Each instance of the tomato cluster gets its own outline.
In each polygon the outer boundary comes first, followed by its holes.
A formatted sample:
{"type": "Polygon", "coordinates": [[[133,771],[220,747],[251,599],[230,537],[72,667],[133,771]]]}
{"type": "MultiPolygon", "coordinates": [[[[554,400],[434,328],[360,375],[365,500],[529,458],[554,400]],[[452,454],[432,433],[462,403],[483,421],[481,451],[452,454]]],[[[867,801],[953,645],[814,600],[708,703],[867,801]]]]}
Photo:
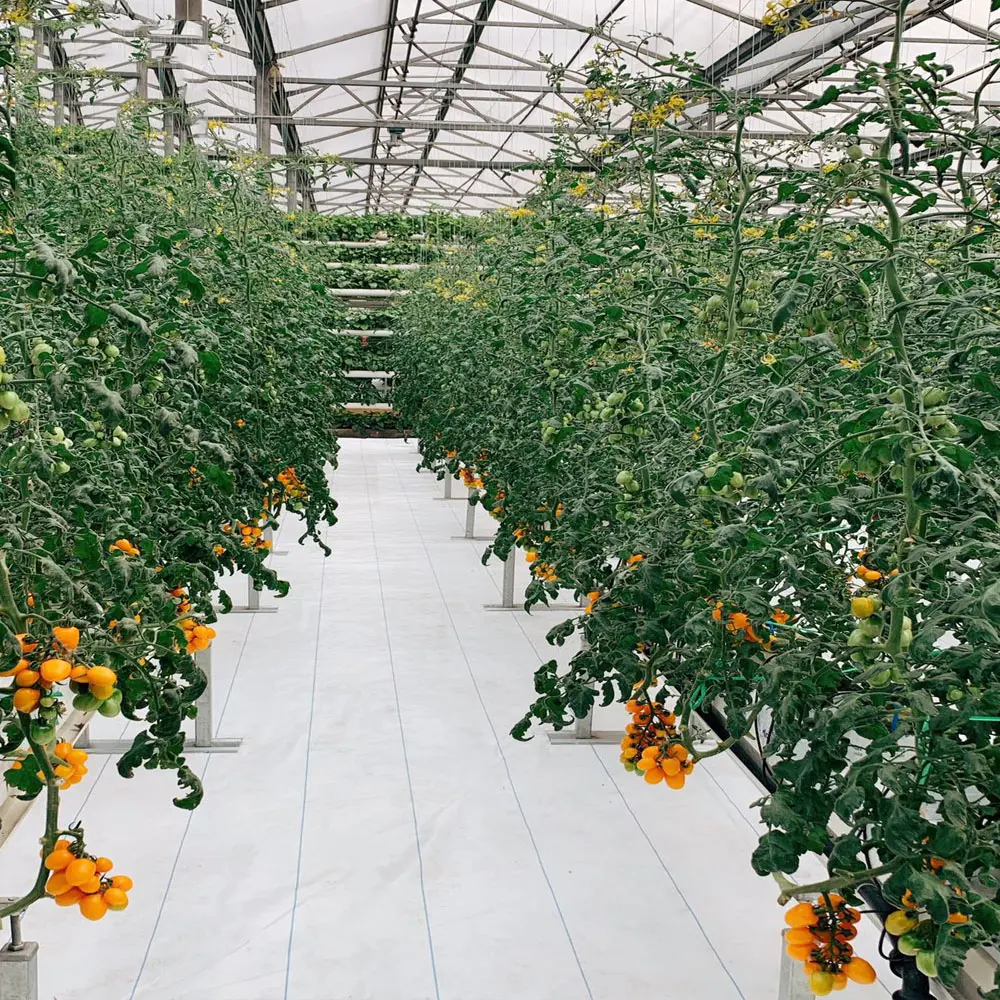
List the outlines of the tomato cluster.
{"type": "Polygon", "coordinates": [[[849,906],[841,896],[834,894],[824,894],[816,903],[804,902],[795,905],[785,913],[785,921],[789,928],[785,933],[786,950],[789,956],[801,961],[811,989],[815,995],[822,996],[845,989],[849,980],[861,984],[875,983],[876,974],[872,965],[864,959],[855,956],[851,942],[857,935],[857,924],[861,917],[860,912],[849,906]]]}
{"type": "Polygon", "coordinates": [[[688,750],[680,740],[676,716],[673,712],[667,712],[663,704],[657,701],[650,703],[632,699],[626,706],[632,714],[632,722],[626,726],[626,734],[621,743],[622,752],[620,758],[626,770],[641,775],[648,784],[664,782],[667,787],[678,790],[684,787],[688,775],[693,771],[694,762],[688,750]]]}
{"type": "Polygon", "coordinates": [[[116,714],[121,696],[116,688],[117,678],[116,672],[105,666],[87,666],[77,661],[76,652],[82,635],[76,626],[55,626],[46,642],[28,633],[19,634],[20,655],[13,666],[0,672],[0,676],[14,678],[13,707],[19,712],[29,715],[38,713],[31,726],[32,738],[43,747],[55,739],[61,694],[57,686],[69,682],[70,689],[79,696],[86,693],[93,703],[88,710],[94,710],[102,703],[110,703],[116,710],[104,714],[116,714]]]}
{"type": "Polygon", "coordinates": [[[133,880],[125,875],[110,876],[114,863],[106,857],[96,857],[86,854],[79,840],[60,839],[44,860],[44,866],[52,873],[45,884],[45,891],[60,906],[78,906],[83,917],[94,921],[102,919],[109,910],[124,910],[129,902],[127,892],[133,888],[133,880]]]}

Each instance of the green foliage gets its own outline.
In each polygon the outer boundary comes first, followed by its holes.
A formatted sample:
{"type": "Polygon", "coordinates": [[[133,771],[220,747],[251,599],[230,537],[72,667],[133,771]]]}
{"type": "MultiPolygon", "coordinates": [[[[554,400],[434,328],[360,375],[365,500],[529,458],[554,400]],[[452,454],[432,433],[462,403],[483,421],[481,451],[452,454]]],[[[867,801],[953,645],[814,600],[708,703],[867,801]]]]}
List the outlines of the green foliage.
{"type": "MultiPolygon", "coordinates": [[[[589,612],[573,623],[589,643],[564,670],[551,661],[536,673],[537,699],[514,733],[523,738],[534,721],[562,727],[599,695],[672,704],[683,741],[697,761],[726,747],[696,742],[691,716],[708,699],[721,710],[734,737],[758,732],[779,789],[761,807],[767,831],[752,859],[758,873],[795,872],[802,854],[829,846],[830,887],[848,890],[877,873],[888,875],[884,892],[896,904],[908,889],[938,928],[936,951],[941,978],[952,983],[966,949],[994,938],[993,889],[1000,842],[1000,701],[997,575],[1000,570],[1000,367],[992,259],[1000,250],[1000,214],[993,182],[976,164],[990,161],[985,124],[936,98],[943,71],[930,56],[862,71],[851,90],[864,98],[855,117],[803,144],[758,143],[745,134],[759,106],[716,90],[684,59],[667,60],[656,77],[640,78],[608,51],[594,66],[573,127],[558,134],[546,185],[521,208],[486,220],[460,252],[422,276],[422,290],[405,304],[396,403],[420,436],[427,466],[472,469],[484,482],[482,502],[498,519],[497,556],[519,546],[535,554],[529,605],[566,587],[588,596],[589,612]],[[681,119],[706,103],[738,123],[736,138],[697,134],[681,119]],[[856,620],[850,598],[878,598],[880,609],[856,620]],[[632,115],[629,135],[610,134],[608,123],[632,115]],[[911,153],[933,148],[934,165],[911,153]],[[954,913],[972,914],[969,923],[948,923],[954,913]],[[947,196],[949,214],[931,214],[947,196]]],[[[831,87],[815,106],[837,99],[831,87]]]]}
{"type": "MultiPolygon", "coordinates": [[[[281,595],[289,589],[264,562],[267,551],[238,528],[300,518],[304,535],[320,544],[336,513],[325,474],[336,453],[334,411],[352,392],[341,371],[343,308],[327,295],[322,253],[297,249],[290,225],[265,199],[267,179],[243,166],[214,164],[191,147],[167,159],[154,155],[132,126],[97,133],[75,128],[49,129],[23,113],[0,124],[0,155],[16,176],[0,171],[0,382],[0,665],[11,673],[22,653],[14,634],[26,632],[40,644],[38,654],[59,655],[51,629],[75,625],[82,634],[74,663],[107,665],[118,674],[114,697],[99,702],[85,684],[74,687],[79,705],[144,723],[118,768],[127,777],[138,767],[176,769],[181,792],[174,804],[191,809],[201,800],[201,784],[185,763],[183,721],[192,717],[206,678],[192,654],[189,629],[216,620],[216,605],[230,606],[220,580],[237,571],[281,595]]],[[[54,837],[58,797],[51,772],[51,727],[66,713],[72,694],[56,685],[32,716],[14,711],[8,687],[0,702],[8,757],[28,739],[28,758],[6,772],[7,783],[28,798],[47,790],[46,844],[54,837]]],[[[21,75],[7,75],[2,108],[24,105],[21,75]]]]}

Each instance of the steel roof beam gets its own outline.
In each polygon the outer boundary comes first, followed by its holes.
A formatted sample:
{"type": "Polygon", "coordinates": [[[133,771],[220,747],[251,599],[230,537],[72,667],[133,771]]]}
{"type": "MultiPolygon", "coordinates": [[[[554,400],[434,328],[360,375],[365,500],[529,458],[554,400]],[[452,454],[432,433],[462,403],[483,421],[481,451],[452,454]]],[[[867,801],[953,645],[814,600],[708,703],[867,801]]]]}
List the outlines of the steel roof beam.
{"type": "MultiPolygon", "coordinates": [[[[385,31],[380,69],[380,77],[387,78],[390,70],[392,50],[398,13],[398,0],[390,0],[388,22],[385,31]]],[[[377,126],[373,129],[370,155],[372,160],[369,171],[367,189],[365,201],[365,214],[370,214],[372,203],[373,190],[375,181],[376,159],[378,151],[381,127],[377,126]]],[[[375,105],[375,115],[376,119],[382,119],[384,112],[386,89],[379,89],[375,105]]]]}
{"type": "MultiPolygon", "coordinates": [[[[464,47],[452,75],[451,82],[456,85],[461,84],[473,58],[489,17],[495,7],[497,0],[481,0],[476,17],[476,23],[471,27],[464,47]]],[[[453,103],[456,90],[450,90],[441,101],[436,117],[436,123],[440,124],[444,122],[453,103]]],[[[440,132],[440,128],[432,128],[429,132],[421,157],[421,161],[428,159],[440,132]]],[[[425,168],[419,165],[414,170],[408,193],[402,205],[405,209],[425,168]]]]}
{"type": "MultiPolygon", "coordinates": [[[[286,153],[294,155],[302,151],[296,120],[292,114],[287,92],[278,72],[278,59],[265,10],[260,0],[233,0],[235,13],[248,45],[251,59],[257,72],[265,77],[270,83],[272,115],[279,115],[278,127],[286,153]]],[[[315,201],[312,191],[308,172],[299,170],[296,174],[298,187],[310,208],[315,208],[315,201]]]]}

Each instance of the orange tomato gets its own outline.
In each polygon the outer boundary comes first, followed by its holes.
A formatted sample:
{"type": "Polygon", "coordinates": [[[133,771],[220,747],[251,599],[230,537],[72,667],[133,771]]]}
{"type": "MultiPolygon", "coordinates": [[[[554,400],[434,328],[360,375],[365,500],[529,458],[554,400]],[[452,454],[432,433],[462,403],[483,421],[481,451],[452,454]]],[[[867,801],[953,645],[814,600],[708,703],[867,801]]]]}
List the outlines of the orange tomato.
{"type": "Polygon", "coordinates": [[[62,872],[76,859],[67,849],[63,848],[52,851],[45,859],[44,864],[49,871],[56,872],[62,872]]]}
{"type": "Polygon", "coordinates": [[[811,927],[819,922],[819,918],[810,902],[800,902],[794,906],[784,914],[784,918],[787,925],[793,928],[811,927]]]}
{"type": "Polygon", "coordinates": [[[91,686],[106,687],[110,687],[114,686],[117,680],[117,676],[115,672],[106,666],[93,666],[89,668],[87,675],[87,681],[91,686]]]}
{"type": "Polygon", "coordinates": [[[39,669],[40,674],[42,679],[50,683],[60,683],[70,678],[72,671],[72,664],[68,661],[64,659],[55,658],[43,661],[39,669]]]}
{"type": "Polygon", "coordinates": [[[14,708],[20,712],[30,714],[37,707],[41,697],[41,692],[33,688],[20,688],[15,694],[13,700],[14,708]]]}
{"type": "Polygon", "coordinates": [[[79,887],[88,882],[96,874],[96,865],[94,861],[87,858],[80,858],[72,861],[65,869],[65,874],[67,881],[70,885],[79,887]]]}
{"type": "Polygon", "coordinates": [[[102,919],[107,913],[109,906],[101,894],[93,893],[95,894],[84,895],[79,902],[80,913],[87,919],[96,921],[102,919]]]}
{"type": "Polygon", "coordinates": [[[876,971],[872,965],[864,959],[855,956],[847,963],[842,968],[847,978],[854,982],[867,985],[875,982],[877,977],[876,971]]]}
{"type": "Polygon", "coordinates": [[[79,644],[80,636],[79,628],[73,627],[57,627],[52,628],[52,633],[54,638],[62,647],[68,651],[72,651],[76,649],[79,644]]]}
{"type": "Polygon", "coordinates": [[[118,888],[113,887],[106,890],[103,894],[103,898],[108,907],[112,910],[118,911],[123,910],[127,907],[129,902],[128,897],[125,891],[118,888]]]}

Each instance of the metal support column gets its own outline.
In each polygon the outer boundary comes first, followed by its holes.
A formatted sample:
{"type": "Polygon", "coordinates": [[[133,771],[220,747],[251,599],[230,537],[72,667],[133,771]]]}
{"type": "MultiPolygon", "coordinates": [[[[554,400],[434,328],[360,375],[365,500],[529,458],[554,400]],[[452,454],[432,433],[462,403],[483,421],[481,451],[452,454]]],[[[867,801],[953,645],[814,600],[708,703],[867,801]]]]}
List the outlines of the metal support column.
{"type": "Polygon", "coordinates": [[[514,602],[514,597],[516,566],[517,549],[512,547],[509,551],[504,561],[501,603],[497,605],[484,605],[486,610],[516,610],[517,607],[514,602]]]}
{"type": "Polygon", "coordinates": [[[10,940],[0,951],[0,1000],[38,1000],[38,975],[37,968],[38,944],[34,942],[26,942],[22,940],[21,922],[22,914],[18,913],[10,915],[10,940]]]}
{"type": "Polygon", "coordinates": [[[453,536],[453,540],[466,540],[491,541],[493,536],[475,536],[475,524],[476,510],[479,505],[479,493],[475,490],[470,490],[467,506],[465,521],[465,528],[463,536],[453,536]]]}
{"type": "MultiPolygon", "coordinates": [[[[261,613],[270,614],[277,613],[278,609],[276,606],[262,606],[261,601],[262,590],[256,588],[252,577],[247,576],[247,605],[233,605],[228,613],[241,614],[250,613],[254,614],[261,613]]],[[[271,543],[270,549],[272,555],[285,554],[285,553],[274,553],[273,548],[273,531],[269,525],[264,531],[262,538],[271,543]]]]}
{"type": "Polygon", "coordinates": [[[444,499],[449,500],[454,499],[453,494],[453,488],[454,480],[450,473],[445,476],[444,495],[444,499]]]}
{"type": "MultiPolygon", "coordinates": [[[[622,738],[622,733],[617,731],[594,731],[593,726],[593,706],[584,717],[576,719],[572,730],[561,730],[548,733],[550,743],[554,745],[620,745],[622,738]]],[[[581,642],[581,650],[586,650],[590,646],[585,636],[581,642]]]]}
{"type": "MultiPolygon", "coordinates": [[[[213,736],[212,675],[211,647],[195,654],[195,661],[204,673],[207,681],[205,689],[196,702],[195,734],[193,739],[186,739],[184,747],[184,753],[230,753],[238,750],[242,742],[241,738],[217,739],[213,736]]],[[[122,754],[132,747],[132,740],[104,740],[92,741],[89,736],[89,727],[85,727],[82,731],[76,745],[90,754],[122,754]]],[[[5,996],[0,992],[0,1000],[6,1000],[5,996]]]]}
{"type": "Polygon", "coordinates": [[[787,954],[785,938],[786,931],[782,933],[781,944],[781,953],[779,969],[779,982],[777,1000],[813,1000],[814,995],[808,984],[800,962],[794,960],[787,954]]]}
{"type": "Polygon", "coordinates": [[[268,71],[264,68],[260,68],[256,71],[255,86],[256,139],[258,152],[266,156],[271,156],[271,86],[268,71]]]}
{"type": "Polygon", "coordinates": [[[298,204],[297,193],[297,171],[292,165],[288,165],[286,169],[286,188],[287,192],[286,201],[286,209],[288,213],[293,213],[297,211],[298,204]]]}

